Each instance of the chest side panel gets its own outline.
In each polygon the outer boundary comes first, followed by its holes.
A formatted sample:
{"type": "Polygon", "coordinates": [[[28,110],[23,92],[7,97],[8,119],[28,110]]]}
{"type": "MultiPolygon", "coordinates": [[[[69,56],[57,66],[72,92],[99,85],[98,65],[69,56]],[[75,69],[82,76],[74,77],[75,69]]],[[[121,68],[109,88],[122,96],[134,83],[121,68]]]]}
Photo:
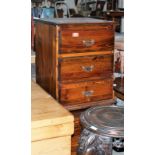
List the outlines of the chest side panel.
{"type": "Polygon", "coordinates": [[[55,90],[56,88],[56,67],[56,28],[54,25],[50,25],[45,23],[37,22],[36,25],[36,82],[41,86],[54,97],[56,96],[55,90]]]}

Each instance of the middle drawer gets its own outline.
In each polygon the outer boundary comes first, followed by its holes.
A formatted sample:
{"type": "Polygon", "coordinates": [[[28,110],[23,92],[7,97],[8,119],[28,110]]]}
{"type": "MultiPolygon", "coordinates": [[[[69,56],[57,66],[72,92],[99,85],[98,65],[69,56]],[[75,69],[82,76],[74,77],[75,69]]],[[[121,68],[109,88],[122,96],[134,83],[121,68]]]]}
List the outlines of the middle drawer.
{"type": "Polygon", "coordinates": [[[59,80],[61,81],[76,80],[80,80],[88,78],[90,79],[91,78],[107,78],[112,76],[113,70],[113,54],[107,54],[107,55],[89,56],[80,57],[62,58],[59,59],[59,80]]]}

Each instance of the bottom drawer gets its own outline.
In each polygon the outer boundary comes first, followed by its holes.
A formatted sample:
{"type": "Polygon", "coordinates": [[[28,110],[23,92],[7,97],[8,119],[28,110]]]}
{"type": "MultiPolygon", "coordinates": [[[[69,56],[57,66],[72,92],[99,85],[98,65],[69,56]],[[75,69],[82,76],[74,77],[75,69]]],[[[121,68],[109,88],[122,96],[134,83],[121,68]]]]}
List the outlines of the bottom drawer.
{"type": "Polygon", "coordinates": [[[90,102],[99,101],[105,99],[111,99],[113,96],[113,79],[105,79],[103,80],[91,81],[75,83],[63,84],[60,85],[60,89],[59,96],[60,103],[69,104],[82,103],[86,102],[90,102]]]}

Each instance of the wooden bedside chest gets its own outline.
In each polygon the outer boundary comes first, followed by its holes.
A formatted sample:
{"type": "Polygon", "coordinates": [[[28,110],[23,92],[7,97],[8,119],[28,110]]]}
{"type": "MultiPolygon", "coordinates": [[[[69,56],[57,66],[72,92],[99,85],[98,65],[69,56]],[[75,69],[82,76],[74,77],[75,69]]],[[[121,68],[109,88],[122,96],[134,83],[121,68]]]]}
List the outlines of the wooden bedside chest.
{"type": "MultiPolygon", "coordinates": [[[[108,100],[109,101],[113,100],[113,61],[114,39],[114,26],[113,22],[89,18],[59,18],[50,20],[42,19],[35,20],[36,22],[36,82],[40,85],[50,94],[69,110],[75,110],[85,108],[96,105],[101,105],[103,100],[108,100]]],[[[113,103],[109,102],[105,105],[113,103]]]]}

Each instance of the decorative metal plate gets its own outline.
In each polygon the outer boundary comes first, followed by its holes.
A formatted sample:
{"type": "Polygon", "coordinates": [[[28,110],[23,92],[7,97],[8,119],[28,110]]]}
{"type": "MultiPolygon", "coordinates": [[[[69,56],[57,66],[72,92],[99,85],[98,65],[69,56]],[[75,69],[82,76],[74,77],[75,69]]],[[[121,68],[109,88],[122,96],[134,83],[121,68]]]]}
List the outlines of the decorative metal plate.
{"type": "Polygon", "coordinates": [[[88,130],[93,130],[93,132],[98,132],[96,133],[102,134],[107,136],[116,137],[124,137],[124,109],[123,107],[111,106],[96,106],[98,107],[94,107],[87,110],[83,113],[82,113],[80,117],[81,121],[81,122],[85,128],[90,129],[88,130]]]}

